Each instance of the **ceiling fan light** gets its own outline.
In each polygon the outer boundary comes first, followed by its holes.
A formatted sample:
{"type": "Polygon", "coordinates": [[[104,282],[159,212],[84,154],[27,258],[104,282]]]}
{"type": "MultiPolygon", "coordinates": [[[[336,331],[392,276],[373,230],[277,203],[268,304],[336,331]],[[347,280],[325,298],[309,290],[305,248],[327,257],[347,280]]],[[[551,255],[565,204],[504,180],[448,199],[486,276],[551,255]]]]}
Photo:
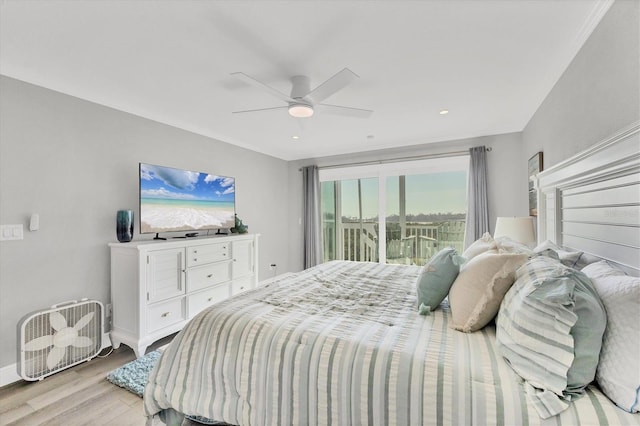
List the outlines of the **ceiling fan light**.
{"type": "Polygon", "coordinates": [[[288,109],[289,114],[293,117],[298,118],[304,118],[311,117],[314,112],[313,108],[309,105],[303,104],[291,104],[288,109]]]}

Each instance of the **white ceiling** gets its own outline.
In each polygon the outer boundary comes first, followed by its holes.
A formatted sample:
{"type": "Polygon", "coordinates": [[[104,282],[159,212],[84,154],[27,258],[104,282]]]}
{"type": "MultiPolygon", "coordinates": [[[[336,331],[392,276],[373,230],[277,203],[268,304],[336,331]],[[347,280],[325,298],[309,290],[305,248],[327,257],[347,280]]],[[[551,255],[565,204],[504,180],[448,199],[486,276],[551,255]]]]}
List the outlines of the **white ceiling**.
{"type": "Polygon", "coordinates": [[[522,130],[610,5],[611,0],[581,0],[309,1],[71,0],[0,0],[0,73],[15,78],[287,160],[314,157],[511,132],[522,130]],[[317,113],[309,119],[294,119],[284,110],[232,115],[232,111],[285,105],[282,101],[229,75],[241,70],[288,95],[291,75],[309,75],[312,89],[346,66],[361,78],[324,101],[328,103],[375,110],[368,120],[317,113]],[[449,115],[439,115],[441,109],[449,109],[449,115]]]}

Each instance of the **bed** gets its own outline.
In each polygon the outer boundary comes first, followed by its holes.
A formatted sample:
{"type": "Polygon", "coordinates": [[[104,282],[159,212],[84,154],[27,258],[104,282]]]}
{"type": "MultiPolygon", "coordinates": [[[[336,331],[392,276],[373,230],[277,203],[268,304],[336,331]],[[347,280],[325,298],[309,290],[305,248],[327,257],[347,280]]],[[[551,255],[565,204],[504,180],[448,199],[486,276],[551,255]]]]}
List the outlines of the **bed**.
{"type": "MultiPolygon", "coordinates": [[[[560,413],[545,418],[526,393],[522,377],[515,372],[497,347],[496,324],[492,322],[474,332],[463,333],[452,328],[452,312],[446,299],[435,310],[419,313],[415,284],[423,272],[418,266],[332,261],[301,272],[278,277],[248,293],[227,300],[199,314],[173,340],[151,374],[143,399],[149,424],[190,424],[218,422],[240,425],[324,424],[429,425],[478,425],[499,424],[554,425],[583,424],[640,425],[640,414],[632,414],[616,406],[595,383],[588,385],[580,397],[570,401],[560,413]]],[[[571,250],[581,249],[581,238],[586,248],[608,248],[602,252],[582,250],[590,263],[604,257],[613,264],[637,276],[639,245],[609,239],[601,243],[593,234],[574,231],[561,207],[566,197],[596,189],[600,206],[611,188],[633,188],[637,193],[640,170],[637,124],[576,158],[540,176],[537,185],[540,199],[539,238],[558,244],[571,241],[571,250]],[[579,166],[580,174],[565,172],[579,166]]],[[[602,210],[621,207],[632,215],[637,214],[640,194],[631,203],[614,201],[602,210]]],[[[627,214],[616,214],[631,232],[637,232],[637,221],[629,221],[627,214]]],[[[609,213],[606,226],[617,226],[609,213]]],[[[616,189],[612,197],[620,197],[616,189]]]]}

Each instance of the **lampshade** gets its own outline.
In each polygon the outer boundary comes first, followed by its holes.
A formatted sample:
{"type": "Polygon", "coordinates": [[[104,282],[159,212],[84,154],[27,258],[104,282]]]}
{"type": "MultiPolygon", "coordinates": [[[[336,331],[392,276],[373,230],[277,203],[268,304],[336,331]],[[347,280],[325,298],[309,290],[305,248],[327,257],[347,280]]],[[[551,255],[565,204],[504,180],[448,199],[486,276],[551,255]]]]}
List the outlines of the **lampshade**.
{"type": "Polygon", "coordinates": [[[535,243],[535,238],[533,221],[533,217],[497,217],[494,234],[494,238],[503,237],[507,237],[515,241],[525,244],[535,243]]]}
{"type": "Polygon", "coordinates": [[[301,118],[311,117],[314,112],[312,106],[306,104],[300,103],[301,104],[295,103],[297,104],[290,104],[288,111],[292,117],[301,118]]]}

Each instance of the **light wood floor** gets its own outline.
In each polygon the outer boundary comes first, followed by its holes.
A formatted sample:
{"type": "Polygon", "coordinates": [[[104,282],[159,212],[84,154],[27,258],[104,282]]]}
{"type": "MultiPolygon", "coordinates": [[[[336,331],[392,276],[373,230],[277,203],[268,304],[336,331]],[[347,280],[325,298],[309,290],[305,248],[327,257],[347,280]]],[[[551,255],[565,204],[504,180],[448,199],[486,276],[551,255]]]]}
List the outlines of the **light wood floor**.
{"type": "MultiPolygon", "coordinates": [[[[143,426],[145,422],[141,398],[130,392],[112,384],[106,380],[107,373],[135,359],[133,350],[122,344],[119,349],[115,350],[107,358],[96,358],[48,377],[38,382],[20,381],[0,388],[0,425],[23,425],[27,426],[48,425],[82,425],[143,426]]],[[[172,335],[155,343],[147,349],[147,353],[170,342],[172,335]]]]}

